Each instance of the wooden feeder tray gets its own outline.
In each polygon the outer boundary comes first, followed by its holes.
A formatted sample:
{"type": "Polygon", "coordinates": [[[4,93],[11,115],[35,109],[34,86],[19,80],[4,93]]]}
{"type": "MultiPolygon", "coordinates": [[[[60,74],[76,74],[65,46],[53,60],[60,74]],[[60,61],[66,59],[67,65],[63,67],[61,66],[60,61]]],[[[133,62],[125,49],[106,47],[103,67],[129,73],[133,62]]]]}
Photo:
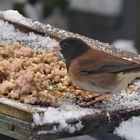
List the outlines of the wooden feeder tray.
{"type": "MultiPolygon", "coordinates": [[[[77,119],[68,119],[67,122],[70,125],[76,125],[80,120],[83,128],[73,133],[70,133],[64,129],[61,131],[57,131],[54,133],[46,133],[38,134],[39,132],[48,131],[55,127],[58,127],[59,123],[48,123],[40,125],[34,125],[33,119],[33,115],[37,112],[41,112],[41,107],[37,107],[33,105],[29,105],[25,104],[3,97],[0,98],[0,133],[20,140],[25,139],[43,140],[48,139],[54,139],[68,137],[81,135],[88,134],[105,131],[109,131],[112,132],[119,124],[122,120],[126,120],[130,117],[140,115],[140,106],[139,101],[140,97],[134,99],[137,104],[134,103],[132,98],[132,105],[128,106],[121,106],[120,103],[123,97],[119,97],[120,102],[118,102],[114,99],[115,104],[113,104],[113,100],[108,102],[106,107],[119,106],[118,108],[105,110],[106,111],[101,111],[88,115],[83,116],[77,119]]],[[[4,14],[4,12],[0,12],[0,20],[6,21],[10,24],[12,24],[15,28],[20,30],[20,31],[28,34],[30,32],[44,36],[48,36],[59,41],[65,38],[70,37],[75,37],[83,39],[87,43],[91,46],[95,48],[117,56],[132,60],[137,63],[140,63],[140,58],[138,55],[117,49],[113,47],[106,43],[102,43],[96,40],[85,37],[78,34],[73,33],[53,27],[47,24],[42,24],[42,23],[30,20],[31,19],[24,18],[24,21],[20,20],[12,20],[11,18],[7,18],[4,14]]],[[[125,101],[127,103],[127,97],[125,101]]]]}

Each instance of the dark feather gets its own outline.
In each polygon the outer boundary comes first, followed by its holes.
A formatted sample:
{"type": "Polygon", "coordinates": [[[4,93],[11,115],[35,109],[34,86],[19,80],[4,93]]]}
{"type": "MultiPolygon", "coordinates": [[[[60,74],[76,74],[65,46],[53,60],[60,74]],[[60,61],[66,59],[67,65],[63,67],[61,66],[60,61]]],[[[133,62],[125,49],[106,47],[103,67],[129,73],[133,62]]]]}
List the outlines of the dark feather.
{"type": "MultiPolygon", "coordinates": [[[[101,54],[104,55],[96,58],[97,57],[88,57],[90,58],[83,57],[81,60],[81,57],[78,61],[78,71],[82,74],[89,74],[106,73],[111,73],[128,72],[134,70],[140,70],[140,64],[135,63],[131,61],[121,58],[115,57],[111,55],[107,55],[103,53],[101,54]]],[[[97,51],[96,51],[96,55],[101,55],[97,53],[99,52],[99,53],[101,52],[97,51]]],[[[94,50],[93,52],[93,56],[95,56],[94,54],[94,50]]]]}
{"type": "Polygon", "coordinates": [[[78,71],[82,74],[86,74],[84,75],[88,74],[92,74],[105,73],[114,73],[125,72],[129,72],[133,70],[140,70],[140,66],[136,66],[124,65],[115,65],[111,64],[113,65],[105,65],[97,69],[91,70],[82,70],[78,71]]]}

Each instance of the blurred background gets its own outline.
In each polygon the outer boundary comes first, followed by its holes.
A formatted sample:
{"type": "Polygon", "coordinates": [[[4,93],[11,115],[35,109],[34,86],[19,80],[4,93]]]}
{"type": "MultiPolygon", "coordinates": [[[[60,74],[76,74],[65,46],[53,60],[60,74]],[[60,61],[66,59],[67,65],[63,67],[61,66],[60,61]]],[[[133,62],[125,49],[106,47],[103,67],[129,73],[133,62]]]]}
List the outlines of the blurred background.
{"type": "Polygon", "coordinates": [[[115,46],[127,49],[131,51],[140,51],[140,1],[138,0],[0,0],[0,10],[4,10],[13,9],[17,10],[23,15],[32,19],[37,20],[44,23],[48,23],[56,27],[64,29],[99,40],[100,41],[111,43],[115,46]]]}
{"type": "MultiPolygon", "coordinates": [[[[17,10],[23,15],[27,17],[32,19],[37,20],[43,23],[48,23],[56,27],[71,31],[88,37],[96,39],[100,41],[111,43],[113,46],[129,50],[138,53],[140,50],[140,0],[0,0],[0,10],[7,10],[12,9],[17,10]]],[[[105,133],[94,135],[98,140],[120,140],[120,138],[115,137],[111,134],[105,133]]],[[[89,139],[95,140],[93,137],[85,136],[77,138],[80,140],[84,139],[91,140],[89,139]]],[[[7,139],[6,138],[1,139],[7,139]]]]}

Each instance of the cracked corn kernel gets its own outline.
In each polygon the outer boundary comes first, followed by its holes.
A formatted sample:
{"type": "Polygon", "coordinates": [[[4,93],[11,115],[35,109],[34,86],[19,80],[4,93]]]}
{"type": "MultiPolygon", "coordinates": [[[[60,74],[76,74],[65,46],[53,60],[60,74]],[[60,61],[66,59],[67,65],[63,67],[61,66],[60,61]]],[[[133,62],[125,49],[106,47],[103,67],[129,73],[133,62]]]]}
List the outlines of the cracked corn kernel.
{"type": "MultiPolygon", "coordinates": [[[[6,96],[9,98],[15,99],[20,101],[24,103],[33,104],[49,105],[53,106],[57,105],[58,102],[67,98],[73,98],[77,96],[85,96],[84,92],[84,91],[77,88],[73,86],[71,81],[68,75],[67,76],[66,63],[60,60],[58,61],[59,55],[55,52],[46,50],[44,51],[39,51],[29,48],[22,47],[20,43],[14,43],[10,45],[2,44],[0,44],[0,96],[6,96]]],[[[88,96],[87,92],[86,96],[88,96]]]]}

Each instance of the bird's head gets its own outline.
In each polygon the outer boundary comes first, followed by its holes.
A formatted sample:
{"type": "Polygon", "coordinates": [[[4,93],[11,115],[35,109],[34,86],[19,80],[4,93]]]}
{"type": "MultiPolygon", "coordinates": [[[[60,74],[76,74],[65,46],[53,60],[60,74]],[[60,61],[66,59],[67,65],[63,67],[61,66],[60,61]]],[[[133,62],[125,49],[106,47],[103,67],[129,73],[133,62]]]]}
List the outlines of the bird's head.
{"type": "Polygon", "coordinates": [[[83,54],[89,49],[91,48],[85,43],[85,42],[80,39],[76,38],[74,38],[70,37],[72,38],[67,38],[63,40],[59,43],[60,49],[60,51],[64,57],[64,58],[67,64],[67,61],[71,61],[76,58],[83,54]]]}

